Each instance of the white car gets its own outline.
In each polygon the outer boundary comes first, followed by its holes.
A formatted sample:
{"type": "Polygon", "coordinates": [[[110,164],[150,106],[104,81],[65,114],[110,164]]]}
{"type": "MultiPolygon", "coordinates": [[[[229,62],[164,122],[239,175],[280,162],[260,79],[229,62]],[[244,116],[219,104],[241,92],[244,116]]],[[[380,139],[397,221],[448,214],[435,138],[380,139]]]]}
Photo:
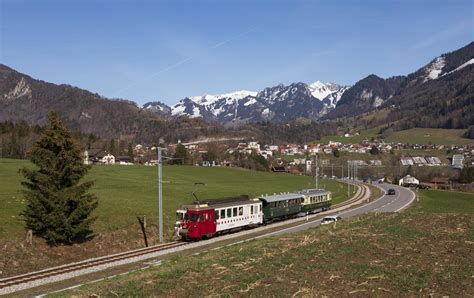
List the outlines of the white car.
{"type": "Polygon", "coordinates": [[[323,218],[321,222],[321,225],[324,225],[333,223],[337,221],[342,220],[343,219],[339,216],[327,216],[323,218]]]}

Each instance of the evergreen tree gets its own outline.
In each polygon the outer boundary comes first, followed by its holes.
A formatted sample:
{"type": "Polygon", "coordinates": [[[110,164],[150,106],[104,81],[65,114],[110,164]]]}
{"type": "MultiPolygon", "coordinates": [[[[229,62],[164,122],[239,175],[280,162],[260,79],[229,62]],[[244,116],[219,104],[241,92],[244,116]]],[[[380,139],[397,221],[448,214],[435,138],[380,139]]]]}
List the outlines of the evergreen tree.
{"type": "Polygon", "coordinates": [[[414,175],[414,171],[412,165],[409,165],[407,169],[406,174],[407,175],[413,176],[414,175]]]}
{"type": "Polygon", "coordinates": [[[340,157],[340,153],[338,149],[336,148],[335,147],[332,151],[332,152],[334,156],[334,157],[339,158],[340,157]]]}
{"type": "Polygon", "coordinates": [[[110,141],[109,148],[109,153],[113,155],[116,155],[116,149],[115,140],[113,137],[110,141]]]}
{"type": "Polygon", "coordinates": [[[129,158],[130,156],[131,162],[134,162],[134,155],[133,148],[131,143],[128,144],[128,149],[127,151],[129,158]]]}
{"type": "Polygon", "coordinates": [[[33,233],[47,240],[50,244],[61,243],[68,244],[85,240],[92,234],[90,227],[95,218],[90,215],[98,204],[96,196],[87,193],[94,182],[90,181],[80,183],[80,181],[88,171],[89,167],[83,164],[80,150],[74,142],[68,129],[64,126],[56,113],[52,113],[49,120],[49,124],[31,151],[31,162],[37,167],[33,168],[24,168],[19,170],[27,180],[21,183],[26,188],[23,192],[27,203],[22,215],[25,220],[27,229],[31,229],[33,233]]]}
{"type": "Polygon", "coordinates": [[[378,155],[380,151],[379,150],[377,146],[373,145],[370,150],[370,154],[374,155],[378,155]]]}
{"type": "Polygon", "coordinates": [[[176,149],[173,158],[177,158],[177,160],[172,161],[176,164],[180,164],[181,165],[186,163],[188,158],[187,159],[188,153],[186,147],[180,143],[176,145],[176,149]]]}
{"type": "Polygon", "coordinates": [[[462,183],[470,183],[474,181],[474,168],[472,167],[464,166],[466,167],[463,167],[460,173],[459,182],[462,183]]]}

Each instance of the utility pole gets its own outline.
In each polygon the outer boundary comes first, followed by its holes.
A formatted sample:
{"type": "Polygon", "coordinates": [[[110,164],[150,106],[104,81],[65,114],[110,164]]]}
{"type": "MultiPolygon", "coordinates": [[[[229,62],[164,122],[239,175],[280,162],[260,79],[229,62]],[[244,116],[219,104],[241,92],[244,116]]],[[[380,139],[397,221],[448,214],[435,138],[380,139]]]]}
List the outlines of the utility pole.
{"type": "Polygon", "coordinates": [[[318,178],[319,174],[319,170],[318,159],[317,154],[315,154],[315,186],[317,190],[319,187],[319,182],[318,178]]]}
{"type": "Polygon", "coordinates": [[[166,150],[166,148],[161,148],[159,144],[156,148],[157,148],[158,167],[157,171],[158,177],[158,192],[159,224],[159,242],[162,243],[163,241],[163,208],[162,187],[162,171],[163,159],[168,160],[182,160],[182,158],[175,158],[163,157],[162,154],[162,150],[166,150]]]}
{"type": "Polygon", "coordinates": [[[347,162],[347,185],[348,199],[350,196],[350,164],[348,160],[347,162]]]}
{"type": "Polygon", "coordinates": [[[162,243],[163,241],[163,217],[162,196],[162,151],[161,153],[162,148],[158,146],[157,150],[158,158],[158,188],[159,208],[159,242],[162,243]]]}

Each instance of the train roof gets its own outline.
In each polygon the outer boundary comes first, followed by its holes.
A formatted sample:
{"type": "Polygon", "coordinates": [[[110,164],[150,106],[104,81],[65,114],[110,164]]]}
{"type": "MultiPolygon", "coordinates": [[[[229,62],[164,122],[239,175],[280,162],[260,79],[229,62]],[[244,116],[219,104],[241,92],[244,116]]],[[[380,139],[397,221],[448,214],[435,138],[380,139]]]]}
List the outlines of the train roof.
{"type": "Polygon", "coordinates": [[[330,193],[330,192],[324,189],[304,189],[306,190],[301,190],[297,192],[292,192],[276,194],[272,195],[260,196],[259,199],[263,200],[270,203],[271,202],[283,201],[285,200],[303,198],[308,195],[322,195],[330,193]]]}
{"type": "Polygon", "coordinates": [[[239,196],[227,197],[212,199],[201,200],[193,203],[206,203],[209,205],[214,205],[233,202],[239,202],[252,200],[250,195],[241,195],[239,196]]]}
{"type": "Polygon", "coordinates": [[[299,198],[304,199],[303,195],[298,193],[280,193],[282,194],[277,194],[265,196],[260,196],[259,199],[263,200],[269,203],[274,202],[283,201],[293,199],[297,199],[299,198]]]}
{"type": "Polygon", "coordinates": [[[301,190],[297,193],[301,194],[306,195],[319,195],[326,194],[330,193],[330,192],[324,189],[303,189],[305,190],[301,190]]]}
{"type": "Polygon", "coordinates": [[[183,205],[181,209],[203,210],[211,208],[218,208],[236,206],[240,206],[244,205],[253,204],[260,201],[257,198],[253,198],[249,195],[240,195],[240,196],[220,198],[214,199],[207,199],[193,202],[192,204],[183,205]]]}

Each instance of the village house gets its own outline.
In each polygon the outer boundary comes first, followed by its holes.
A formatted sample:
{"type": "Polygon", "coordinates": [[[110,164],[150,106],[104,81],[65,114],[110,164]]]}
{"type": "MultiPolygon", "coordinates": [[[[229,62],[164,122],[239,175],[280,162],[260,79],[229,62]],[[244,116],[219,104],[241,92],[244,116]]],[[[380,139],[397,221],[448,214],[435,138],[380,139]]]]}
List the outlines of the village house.
{"type": "Polygon", "coordinates": [[[265,150],[274,151],[278,151],[279,147],[276,145],[265,145],[264,148],[265,150]]]}
{"type": "Polygon", "coordinates": [[[102,149],[89,149],[83,152],[84,159],[84,163],[87,164],[115,164],[115,156],[102,149]]]}
{"type": "Polygon", "coordinates": [[[253,142],[249,142],[247,147],[248,149],[256,151],[256,153],[260,153],[260,144],[257,142],[251,141],[253,142]]]}
{"type": "Polygon", "coordinates": [[[133,165],[133,161],[130,156],[117,156],[115,159],[115,164],[126,165],[133,165]]]}
{"type": "Polygon", "coordinates": [[[419,180],[412,176],[408,175],[406,175],[406,176],[399,180],[399,185],[402,186],[414,186],[419,184],[419,180]]]}
{"type": "Polygon", "coordinates": [[[269,150],[261,150],[260,152],[260,156],[261,155],[267,159],[268,159],[268,158],[273,156],[273,151],[269,150]]]}
{"type": "Polygon", "coordinates": [[[308,153],[313,155],[321,152],[321,148],[319,144],[310,144],[306,146],[306,150],[308,153]]]}

